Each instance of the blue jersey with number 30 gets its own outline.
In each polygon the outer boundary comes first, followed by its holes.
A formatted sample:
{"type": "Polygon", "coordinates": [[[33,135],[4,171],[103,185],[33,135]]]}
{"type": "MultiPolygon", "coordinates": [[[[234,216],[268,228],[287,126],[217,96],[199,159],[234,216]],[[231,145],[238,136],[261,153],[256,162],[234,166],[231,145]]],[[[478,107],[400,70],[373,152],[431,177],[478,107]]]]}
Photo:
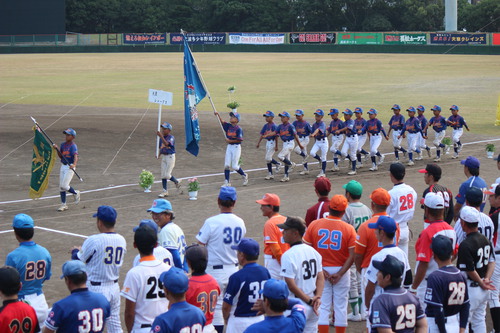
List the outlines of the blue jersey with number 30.
{"type": "Polygon", "coordinates": [[[168,310],[168,311],[156,317],[152,326],[151,333],[202,333],[206,320],[204,314],[200,309],[184,301],[172,304],[168,310]]]}

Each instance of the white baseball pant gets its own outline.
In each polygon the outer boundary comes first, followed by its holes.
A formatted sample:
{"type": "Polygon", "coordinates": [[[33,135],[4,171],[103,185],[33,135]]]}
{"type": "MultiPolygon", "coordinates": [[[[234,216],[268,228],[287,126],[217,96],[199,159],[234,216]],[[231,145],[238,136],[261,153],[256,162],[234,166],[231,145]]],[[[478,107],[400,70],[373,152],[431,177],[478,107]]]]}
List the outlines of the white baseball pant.
{"type": "MultiPolygon", "coordinates": [[[[488,300],[490,296],[489,291],[485,290],[478,286],[476,287],[471,287],[469,284],[468,293],[469,291],[470,311],[469,320],[470,326],[475,333],[486,333],[486,308],[488,300]]],[[[468,280],[466,282],[470,283],[472,281],[468,280]]]]}
{"type": "Polygon", "coordinates": [[[217,300],[216,309],[215,307],[213,322],[212,322],[214,326],[220,326],[224,325],[224,321],[222,313],[222,304],[224,296],[225,291],[228,283],[229,276],[238,271],[238,267],[234,265],[223,265],[223,269],[213,269],[213,266],[207,266],[206,272],[214,277],[214,279],[218,282],[221,292],[217,300]]]}
{"type": "Polygon", "coordinates": [[[408,148],[408,152],[415,152],[417,149],[417,142],[419,138],[420,134],[421,133],[407,133],[407,140],[408,148]]]}
{"type": "Polygon", "coordinates": [[[402,226],[400,223],[400,238],[398,243],[398,247],[405,252],[406,255],[408,256],[409,233],[409,228],[407,224],[405,225],[407,226],[402,226]]]}
{"type": "Polygon", "coordinates": [[[266,143],[266,153],[265,158],[267,163],[271,163],[273,156],[275,152],[276,142],[275,140],[268,140],[266,143]]]}
{"type": "Polygon", "coordinates": [[[33,294],[25,295],[23,299],[24,301],[28,302],[28,304],[32,306],[36,312],[36,313],[40,327],[42,327],[48,315],[49,308],[45,297],[43,293],[39,295],[35,294],[33,294]]]}
{"type": "Polygon", "coordinates": [[[332,137],[331,142],[331,146],[330,151],[333,153],[340,149],[339,148],[342,143],[343,139],[343,135],[337,135],[333,134],[332,137]]]}
{"type": "MultiPolygon", "coordinates": [[[[265,319],[264,315],[257,316],[253,317],[236,317],[232,314],[231,313],[228,320],[226,332],[237,333],[242,333],[251,325],[257,323],[265,319]]],[[[235,306],[234,303],[233,306],[235,306]]]]}
{"type": "Polygon", "coordinates": [[[459,128],[457,129],[453,129],[452,134],[452,139],[455,146],[458,142],[459,142],[461,137],[463,134],[463,128],[459,128]]]}
{"type": "Polygon", "coordinates": [[[444,131],[438,132],[434,131],[434,137],[433,144],[438,148],[441,143],[441,142],[445,136],[446,132],[444,131]]]}
{"type": "Polygon", "coordinates": [[[360,297],[361,291],[361,279],[360,275],[357,271],[356,266],[353,264],[349,270],[350,280],[349,300],[350,299],[354,299],[355,298],[357,303],[357,299],[360,297]]]}
{"type": "Polygon", "coordinates": [[[165,155],[167,154],[162,154],[161,161],[161,178],[164,179],[170,179],[172,175],[171,174],[173,169],[175,165],[175,154],[171,154],[165,155]]]}
{"type": "Polygon", "coordinates": [[[299,140],[300,144],[304,147],[301,150],[299,146],[295,146],[294,151],[297,154],[304,153],[306,156],[307,159],[307,150],[310,139],[309,136],[304,136],[306,137],[299,137],[299,140]]]}
{"type": "Polygon", "coordinates": [[[358,139],[357,152],[360,152],[363,148],[363,147],[366,142],[367,138],[367,134],[366,133],[362,135],[358,135],[358,139]]]}
{"type": "Polygon", "coordinates": [[[286,159],[290,160],[290,155],[292,151],[294,148],[295,144],[293,140],[289,140],[291,141],[283,142],[283,146],[281,151],[279,152],[278,157],[282,162],[285,158],[286,159]]]}
{"type": "Polygon", "coordinates": [[[283,280],[283,277],[280,275],[281,271],[281,266],[277,259],[273,259],[271,255],[265,255],[264,258],[264,264],[265,266],[268,270],[271,276],[271,278],[279,280],[283,280]]]}
{"type": "Polygon", "coordinates": [[[425,149],[427,147],[426,140],[425,138],[424,140],[423,133],[420,132],[419,134],[417,146],[418,148],[425,149]]]}
{"type": "MultiPolygon", "coordinates": [[[[131,332],[134,333],[147,333],[151,332],[151,327],[140,328],[140,327],[138,328],[133,328],[131,332]]],[[[135,324],[134,325],[135,327],[135,324]]]]}
{"type": "Polygon", "coordinates": [[[421,282],[419,286],[417,288],[416,295],[418,298],[421,306],[424,312],[425,312],[427,304],[427,303],[424,302],[426,290],[427,290],[427,279],[424,278],[421,282]]]}
{"type": "MultiPolygon", "coordinates": [[[[332,302],[334,307],[335,319],[335,326],[342,327],[347,327],[347,310],[350,282],[349,274],[345,273],[336,284],[332,285],[329,281],[325,279],[324,288],[321,298],[321,303],[319,311],[319,316],[318,325],[329,325],[329,315],[330,317],[332,302]]],[[[339,271],[342,267],[324,267],[322,268],[330,274],[333,274],[339,271]]]]}
{"type": "Polygon", "coordinates": [[[379,132],[379,134],[371,134],[370,137],[370,156],[372,157],[376,156],[376,152],[377,153],[382,141],[382,136],[379,132]]]}
{"type": "Polygon", "coordinates": [[[392,133],[392,137],[393,147],[395,148],[399,148],[401,147],[402,137],[398,138],[401,134],[401,130],[393,130],[392,133]]]}
{"type": "Polygon", "coordinates": [[[345,157],[349,154],[351,161],[357,160],[356,159],[356,153],[358,142],[357,134],[353,136],[346,136],[341,152],[342,156],[345,157]]]}
{"type": "MultiPolygon", "coordinates": [[[[500,261],[499,263],[495,265],[494,273],[493,274],[491,278],[491,280],[496,289],[491,291],[490,292],[489,307],[491,308],[500,307],[500,299],[499,301],[500,293],[500,261]]],[[[498,254],[495,255],[498,256],[498,254]]]]}
{"type": "Polygon", "coordinates": [[[70,169],[69,165],[67,165],[61,164],[60,173],[60,191],[68,191],[70,188],[70,183],[74,175],[74,171],[70,169]]]}
{"type": "Polygon", "coordinates": [[[209,325],[204,326],[203,331],[203,333],[217,333],[213,324],[209,324],[209,325]]]}
{"type": "Polygon", "coordinates": [[[319,156],[320,156],[322,162],[323,162],[327,161],[328,143],[327,137],[322,139],[316,140],[310,152],[310,156],[314,157],[318,151],[319,149],[321,153],[319,156]]]}
{"type": "MultiPolygon", "coordinates": [[[[366,275],[367,268],[363,268],[362,267],[360,276],[361,280],[361,291],[362,289],[361,295],[362,301],[362,305],[360,309],[360,313],[364,313],[365,317],[365,318],[369,318],[369,309],[366,307],[365,302],[365,292],[368,282],[366,275]]],[[[369,322],[369,320],[366,321],[369,322]]]]}
{"type": "Polygon", "coordinates": [[[89,290],[104,295],[109,302],[111,306],[111,314],[109,318],[106,323],[107,333],[122,333],[123,331],[121,327],[120,314],[120,303],[121,299],[120,294],[120,288],[118,283],[110,282],[102,283],[97,286],[92,285],[88,280],[87,285],[89,290]]]}
{"type": "Polygon", "coordinates": [[[239,144],[228,144],[227,147],[225,157],[225,165],[224,165],[226,170],[231,169],[235,171],[239,170],[240,168],[239,162],[241,154],[241,145],[239,144]]]}
{"type": "MultiPolygon", "coordinates": [[[[460,327],[459,316],[457,313],[456,315],[445,317],[446,324],[445,322],[446,333],[447,332],[458,332],[460,331],[460,327]]],[[[427,318],[428,324],[428,332],[431,333],[440,333],[439,329],[435,321],[435,317],[429,317],[427,318]]]]}
{"type": "Polygon", "coordinates": [[[303,331],[305,333],[317,333],[318,329],[318,324],[319,316],[314,313],[314,309],[310,306],[306,305],[305,307],[304,305],[305,310],[306,322],[305,327],[303,331]]]}

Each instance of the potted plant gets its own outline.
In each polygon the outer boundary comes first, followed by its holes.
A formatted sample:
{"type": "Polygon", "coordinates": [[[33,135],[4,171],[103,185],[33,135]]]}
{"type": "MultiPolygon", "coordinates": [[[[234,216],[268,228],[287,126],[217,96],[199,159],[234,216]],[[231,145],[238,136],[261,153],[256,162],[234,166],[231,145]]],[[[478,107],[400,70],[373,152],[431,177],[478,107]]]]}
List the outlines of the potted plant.
{"type": "Polygon", "coordinates": [[[494,144],[490,143],[488,143],[487,145],[486,143],[485,149],[487,153],[487,157],[489,158],[493,158],[493,156],[495,152],[495,148],[494,144]]]}
{"type": "Polygon", "coordinates": [[[143,191],[147,193],[151,192],[151,187],[154,182],[154,175],[149,171],[143,169],[140,175],[139,180],[139,185],[145,190],[143,191]]]}
{"type": "Polygon", "coordinates": [[[189,200],[197,200],[197,195],[200,188],[200,186],[199,182],[195,176],[194,178],[192,178],[188,179],[188,188],[189,200]]]}
{"type": "Polygon", "coordinates": [[[241,105],[233,99],[232,100],[231,96],[235,91],[236,90],[235,86],[231,86],[227,89],[228,93],[228,98],[229,102],[227,105],[228,108],[232,110],[232,112],[237,112],[237,108],[241,105]]]}
{"type": "Polygon", "coordinates": [[[450,137],[447,137],[443,138],[442,142],[445,146],[445,154],[448,154],[452,144],[453,144],[452,139],[450,137]]]}

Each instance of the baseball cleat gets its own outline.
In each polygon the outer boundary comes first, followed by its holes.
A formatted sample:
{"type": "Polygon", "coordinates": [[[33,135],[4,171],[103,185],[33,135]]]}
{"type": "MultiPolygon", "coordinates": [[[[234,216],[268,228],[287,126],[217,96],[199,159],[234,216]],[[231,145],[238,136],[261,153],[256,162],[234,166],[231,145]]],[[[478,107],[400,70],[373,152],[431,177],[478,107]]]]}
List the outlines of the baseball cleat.
{"type": "Polygon", "coordinates": [[[347,316],[347,320],[349,321],[358,322],[362,321],[361,314],[354,315],[356,314],[352,313],[349,313],[347,316]]]}
{"type": "Polygon", "coordinates": [[[358,162],[356,166],[357,169],[359,169],[363,168],[363,163],[358,162]]]}
{"type": "Polygon", "coordinates": [[[355,175],[358,173],[354,170],[349,171],[347,174],[350,175],[355,175]]]}
{"type": "Polygon", "coordinates": [[[368,170],[373,171],[377,171],[378,169],[379,168],[375,165],[374,165],[368,170]]]}
{"type": "Polygon", "coordinates": [[[168,191],[165,191],[163,192],[157,196],[161,198],[168,197],[169,193],[168,195],[168,191]]]}
{"type": "Polygon", "coordinates": [[[80,192],[79,190],[75,190],[76,194],[73,194],[75,204],[78,204],[80,201],[80,192]]]}
{"type": "Polygon", "coordinates": [[[326,176],[324,172],[320,172],[317,177],[317,178],[324,177],[326,176]]]}
{"type": "Polygon", "coordinates": [[[282,164],[283,163],[280,163],[276,165],[275,168],[276,173],[277,173],[281,170],[282,164]]]}
{"type": "Polygon", "coordinates": [[[288,182],[289,181],[289,177],[287,176],[285,176],[279,181],[284,182],[288,182]]]}
{"type": "Polygon", "coordinates": [[[332,172],[336,172],[340,170],[338,166],[339,165],[334,165],[334,166],[331,170],[332,172]]]}
{"type": "Polygon", "coordinates": [[[417,157],[416,156],[415,160],[422,160],[423,158],[422,153],[419,153],[417,157]]]}
{"type": "Polygon", "coordinates": [[[65,204],[61,204],[59,208],[56,210],[60,212],[67,210],[68,210],[68,206],[65,204]]]}
{"type": "Polygon", "coordinates": [[[268,180],[274,179],[274,175],[270,173],[263,179],[268,180]]]}
{"type": "Polygon", "coordinates": [[[441,160],[441,158],[440,157],[436,157],[434,160],[434,162],[440,162],[441,160]]]}
{"type": "Polygon", "coordinates": [[[301,175],[308,175],[309,174],[309,170],[304,170],[299,173],[301,175]]]}
{"type": "Polygon", "coordinates": [[[382,154],[379,158],[378,165],[382,164],[384,162],[385,158],[384,154],[383,156],[382,154]]]}
{"type": "Polygon", "coordinates": [[[415,164],[411,159],[408,163],[408,166],[413,166],[415,164]]]}
{"type": "Polygon", "coordinates": [[[230,187],[231,185],[231,183],[227,181],[225,181],[223,185],[220,186],[223,187],[230,187]]]}
{"type": "Polygon", "coordinates": [[[248,184],[249,179],[248,174],[245,174],[243,177],[242,175],[243,181],[242,185],[245,186],[249,185],[248,184]]]}

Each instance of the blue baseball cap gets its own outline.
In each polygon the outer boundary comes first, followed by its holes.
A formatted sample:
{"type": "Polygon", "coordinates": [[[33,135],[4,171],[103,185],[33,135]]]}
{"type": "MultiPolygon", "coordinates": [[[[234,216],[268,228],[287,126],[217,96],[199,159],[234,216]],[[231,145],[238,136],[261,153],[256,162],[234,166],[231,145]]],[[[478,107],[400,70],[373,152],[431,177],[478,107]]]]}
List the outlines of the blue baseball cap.
{"type": "Polygon", "coordinates": [[[271,111],[270,110],[266,111],[263,115],[265,117],[273,117],[276,115],[271,111]]]}
{"type": "Polygon", "coordinates": [[[12,227],[17,229],[21,229],[34,228],[34,221],[29,215],[20,213],[22,214],[18,214],[14,217],[12,227]]]}
{"type": "Polygon", "coordinates": [[[287,299],[289,295],[289,290],[285,281],[281,280],[277,280],[272,278],[268,280],[265,282],[263,290],[262,288],[259,293],[263,294],[266,298],[275,299],[287,299]]]}
{"type": "Polygon", "coordinates": [[[235,250],[239,251],[248,255],[254,256],[258,256],[260,251],[259,250],[259,243],[253,239],[249,238],[242,238],[239,244],[237,245],[233,245],[230,247],[234,250],[235,250]]]}
{"type": "Polygon", "coordinates": [[[230,186],[223,186],[225,187],[221,187],[218,198],[222,200],[229,200],[236,201],[237,199],[237,193],[235,188],[230,186]]]}
{"type": "Polygon", "coordinates": [[[329,115],[338,114],[339,112],[340,111],[336,108],[331,108],[333,109],[330,109],[329,115]]]}
{"type": "Polygon", "coordinates": [[[69,128],[65,130],[64,129],[63,134],[73,135],[71,136],[76,137],[76,131],[74,129],[70,128],[69,128]]]}
{"type": "Polygon", "coordinates": [[[78,260],[69,260],[64,263],[62,267],[62,274],[60,278],[62,279],[66,276],[77,275],[77,274],[86,273],[86,266],[82,261],[78,260]]]}
{"type": "Polygon", "coordinates": [[[237,118],[237,119],[239,122],[241,118],[239,113],[237,112],[230,112],[230,117],[234,117],[237,118]]]}
{"type": "Polygon", "coordinates": [[[356,107],[354,113],[363,113],[363,112],[362,108],[358,107],[356,107]]]}
{"type": "Polygon", "coordinates": [[[103,205],[98,207],[97,213],[93,214],[93,217],[97,217],[100,220],[106,222],[116,222],[117,214],[116,210],[113,207],[109,206],[103,205]]]}
{"type": "Polygon", "coordinates": [[[386,273],[388,273],[393,277],[397,278],[402,276],[404,272],[404,263],[395,257],[391,255],[387,255],[385,259],[382,261],[373,260],[373,266],[380,271],[386,273]]]}
{"type": "Polygon", "coordinates": [[[479,168],[480,166],[480,161],[476,158],[473,156],[468,156],[465,160],[461,160],[461,164],[469,168],[479,168]]]}
{"type": "Polygon", "coordinates": [[[392,233],[396,231],[397,227],[396,223],[394,219],[388,216],[382,215],[377,220],[377,222],[373,223],[369,223],[368,226],[371,229],[375,229],[382,230],[388,233],[392,233]]]}
{"type": "Polygon", "coordinates": [[[167,271],[160,274],[160,280],[163,284],[166,289],[175,294],[180,294],[186,292],[188,288],[189,283],[188,278],[186,274],[182,269],[176,267],[172,267],[167,271]]]}
{"type": "Polygon", "coordinates": [[[284,111],[278,114],[280,115],[278,116],[282,117],[286,117],[290,118],[290,114],[288,112],[284,111]]]}
{"type": "Polygon", "coordinates": [[[168,200],[164,199],[155,199],[153,202],[152,206],[146,211],[148,212],[161,213],[167,211],[172,211],[172,206],[170,202],[168,200]]]}
{"type": "Polygon", "coordinates": [[[352,115],[353,114],[352,110],[351,110],[347,108],[343,111],[343,114],[352,115]]]}
{"type": "Polygon", "coordinates": [[[154,230],[157,234],[158,232],[158,225],[153,221],[149,219],[144,219],[140,221],[139,225],[133,228],[133,232],[136,232],[139,228],[143,226],[147,226],[154,230]]]}
{"type": "Polygon", "coordinates": [[[314,113],[314,115],[324,116],[324,111],[321,109],[317,109],[314,113]]]}
{"type": "Polygon", "coordinates": [[[418,112],[419,111],[425,112],[425,107],[423,105],[419,105],[417,108],[418,112]]]}
{"type": "Polygon", "coordinates": [[[169,129],[172,130],[172,125],[170,124],[171,123],[165,122],[161,124],[161,127],[165,129],[169,129]]]}
{"type": "Polygon", "coordinates": [[[447,256],[451,257],[453,250],[453,241],[449,237],[442,235],[437,235],[432,239],[431,248],[434,253],[435,254],[439,256],[447,256]]]}
{"type": "Polygon", "coordinates": [[[378,114],[378,111],[376,109],[372,108],[366,113],[371,114],[378,114]]]}
{"type": "Polygon", "coordinates": [[[441,107],[437,105],[435,105],[430,109],[433,111],[439,111],[440,112],[441,111],[441,107]]]}
{"type": "Polygon", "coordinates": [[[459,111],[459,107],[456,105],[452,105],[450,108],[450,110],[459,111]]]}
{"type": "Polygon", "coordinates": [[[400,106],[398,104],[394,104],[391,109],[392,110],[400,110],[400,106]]]}
{"type": "Polygon", "coordinates": [[[296,109],[298,110],[295,110],[295,115],[298,116],[296,115],[302,116],[304,115],[304,111],[300,109],[296,109]]]}
{"type": "Polygon", "coordinates": [[[412,112],[416,112],[416,109],[412,106],[411,106],[405,111],[412,112]]]}

